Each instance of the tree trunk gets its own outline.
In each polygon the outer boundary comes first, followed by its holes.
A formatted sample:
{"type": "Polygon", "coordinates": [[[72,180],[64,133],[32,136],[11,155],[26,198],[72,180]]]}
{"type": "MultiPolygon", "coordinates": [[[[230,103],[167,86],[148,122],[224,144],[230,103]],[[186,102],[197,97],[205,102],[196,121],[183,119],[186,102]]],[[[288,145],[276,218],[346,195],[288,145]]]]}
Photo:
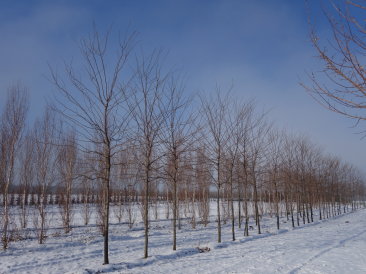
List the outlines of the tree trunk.
{"type": "Polygon", "coordinates": [[[144,246],[144,258],[148,258],[148,242],[149,222],[149,218],[148,214],[149,214],[148,210],[149,204],[149,180],[150,176],[149,171],[149,167],[147,167],[145,182],[145,195],[144,200],[145,205],[144,210],[144,222],[145,226],[144,231],[144,241],[145,239],[144,246]]]}
{"type": "Polygon", "coordinates": [[[217,226],[218,230],[218,243],[221,243],[221,225],[220,208],[220,187],[218,184],[217,189],[217,220],[218,228],[217,226]]]}
{"type": "Polygon", "coordinates": [[[177,185],[175,181],[174,183],[173,188],[173,198],[174,196],[173,205],[173,250],[176,250],[176,234],[177,216],[177,185]]]}

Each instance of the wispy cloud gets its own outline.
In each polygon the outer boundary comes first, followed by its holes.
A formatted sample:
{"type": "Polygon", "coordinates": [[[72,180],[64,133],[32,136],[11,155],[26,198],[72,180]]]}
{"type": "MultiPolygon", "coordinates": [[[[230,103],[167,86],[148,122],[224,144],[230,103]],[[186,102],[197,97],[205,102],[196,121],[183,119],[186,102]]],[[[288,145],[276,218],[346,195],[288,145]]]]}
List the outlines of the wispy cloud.
{"type": "Polygon", "coordinates": [[[56,67],[65,60],[73,58],[77,62],[78,55],[76,41],[89,32],[93,19],[103,30],[112,24],[115,29],[124,31],[129,27],[139,32],[138,39],[145,48],[162,47],[168,51],[167,65],[182,70],[187,80],[187,87],[191,92],[200,91],[210,92],[217,83],[224,88],[233,84],[235,94],[244,98],[257,98],[258,104],[272,110],[270,116],[280,127],[285,126],[293,130],[307,133],[328,150],[340,154],[348,160],[356,164],[366,160],[364,155],[360,153],[365,146],[349,127],[349,122],[322,109],[298,85],[299,78],[306,80],[304,71],[319,68],[308,40],[306,18],[303,2],[287,0],[275,1],[266,0],[262,1],[174,1],[162,0],[155,1],[5,1],[0,4],[0,34],[1,40],[0,63],[0,112],[5,98],[6,88],[12,83],[20,80],[30,89],[32,98],[32,116],[39,115],[43,105],[42,98],[51,93],[53,86],[43,77],[48,74],[47,61],[56,67]]]}

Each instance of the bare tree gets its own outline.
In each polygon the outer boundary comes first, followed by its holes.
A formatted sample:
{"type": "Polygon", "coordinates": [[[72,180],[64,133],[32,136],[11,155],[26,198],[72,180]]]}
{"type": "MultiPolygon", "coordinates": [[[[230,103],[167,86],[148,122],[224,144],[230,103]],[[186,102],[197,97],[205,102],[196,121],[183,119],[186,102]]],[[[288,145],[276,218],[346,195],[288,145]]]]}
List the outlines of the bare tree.
{"type": "MultiPolygon", "coordinates": [[[[238,168],[237,164],[240,158],[241,154],[241,146],[242,142],[246,143],[245,139],[248,133],[249,122],[253,112],[253,104],[254,103],[250,102],[246,104],[242,103],[230,104],[229,108],[231,109],[226,118],[225,124],[226,130],[228,134],[225,149],[227,156],[226,164],[227,176],[226,182],[227,181],[229,188],[230,215],[231,219],[232,236],[232,240],[235,241],[235,226],[234,203],[235,182],[234,181],[235,168],[238,168]]],[[[237,191],[239,198],[239,219],[240,217],[240,188],[238,188],[237,191]]]]}
{"type": "Polygon", "coordinates": [[[142,58],[137,60],[136,77],[132,89],[132,93],[129,99],[129,108],[132,113],[134,136],[131,138],[135,140],[136,156],[136,161],[138,161],[138,166],[141,168],[140,177],[143,184],[143,207],[144,233],[145,237],[144,246],[144,258],[148,258],[149,226],[149,212],[150,190],[152,185],[157,178],[157,170],[160,166],[160,161],[163,155],[158,151],[160,140],[160,136],[165,117],[163,102],[166,80],[167,75],[163,74],[159,62],[159,53],[155,52],[148,57],[143,56],[142,58]]]}
{"type": "Polygon", "coordinates": [[[72,195],[77,173],[77,148],[75,132],[71,130],[71,131],[64,133],[62,137],[61,135],[60,146],[58,150],[57,163],[60,177],[58,187],[58,192],[60,196],[60,211],[64,227],[65,233],[71,232],[72,212],[72,195]]]}
{"type": "Polygon", "coordinates": [[[136,220],[136,201],[137,185],[140,178],[139,174],[139,165],[138,161],[135,161],[134,155],[133,151],[134,147],[133,145],[129,145],[126,150],[123,151],[124,160],[121,161],[120,170],[120,177],[124,182],[123,186],[124,196],[123,202],[124,210],[127,215],[127,220],[129,228],[132,228],[136,220]]]}
{"type": "Polygon", "coordinates": [[[46,236],[48,226],[47,219],[47,212],[46,208],[48,204],[48,195],[50,194],[51,186],[55,179],[55,153],[56,149],[55,144],[56,129],[55,126],[56,122],[55,115],[50,108],[47,108],[42,119],[38,119],[34,125],[35,137],[35,149],[36,181],[35,186],[37,193],[37,205],[38,215],[35,216],[34,224],[35,224],[37,234],[40,244],[44,243],[46,236]]]}
{"type": "Polygon", "coordinates": [[[310,221],[309,209],[310,203],[309,194],[311,190],[310,187],[310,183],[308,179],[309,174],[311,170],[308,165],[309,161],[312,161],[312,155],[313,147],[309,140],[306,137],[302,136],[297,139],[297,147],[295,156],[296,162],[296,171],[297,193],[298,198],[297,205],[298,209],[297,210],[297,215],[301,214],[303,221],[304,225],[307,219],[308,224],[310,221]]]}
{"type": "Polygon", "coordinates": [[[220,204],[221,190],[224,182],[222,174],[223,156],[225,143],[227,139],[227,133],[225,129],[225,121],[228,109],[228,94],[225,95],[221,94],[219,89],[217,89],[214,97],[210,99],[205,99],[201,98],[202,112],[205,122],[205,132],[204,136],[205,142],[204,142],[210,163],[213,167],[210,174],[213,182],[216,188],[217,194],[216,198],[217,200],[217,224],[218,242],[221,243],[221,219],[220,204]]]}
{"type": "Polygon", "coordinates": [[[280,228],[280,212],[281,190],[281,186],[280,169],[282,158],[283,143],[285,139],[284,137],[284,133],[274,129],[269,132],[269,139],[268,160],[267,158],[268,164],[268,174],[269,190],[273,197],[273,202],[275,209],[276,221],[278,231],[280,228]]]}
{"type": "Polygon", "coordinates": [[[260,199],[259,193],[259,189],[263,180],[265,160],[266,153],[268,146],[268,134],[271,127],[269,123],[262,118],[256,120],[257,125],[250,132],[250,141],[248,145],[248,165],[251,185],[253,189],[253,195],[255,214],[256,223],[258,231],[258,234],[261,234],[260,217],[259,201],[260,199]]]}
{"type": "Polygon", "coordinates": [[[363,15],[366,9],[366,5],[358,1],[348,0],[335,3],[329,1],[332,7],[324,9],[324,13],[330,27],[331,37],[319,36],[314,25],[310,22],[311,29],[310,34],[311,41],[316,51],[318,56],[324,65],[324,69],[319,72],[309,74],[311,84],[301,84],[311,96],[323,106],[330,110],[356,120],[356,124],[360,121],[366,120],[366,116],[363,111],[366,106],[365,100],[366,94],[366,71],[364,65],[364,57],[366,50],[366,42],[364,38],[366,31],[363,15]]]}
{"type": "MultiPolygon", "coordinates": [[[[239,112],[239,121],[237,134],[239,139],[239,149],[240,155],[238,160],[237,175],[238,179],[238,183],[239,207],[239,218],[241,218],[241,211],[240,203],[243,198],[243,203],[242,205],[244,213],[245,219],[244,236],[249,236],[249,209],[248,211],[249,204],[250,180],[249,173],[250,175],[249,166],[249,144],[251,140],[251,133],[255,128],[256,126],[260,125],[260,121],[263,117],[256,117],[254,111],[255,104],[252,102],[245,106],[244,106],[243,110],[239,112]]],[[[239,219],[239,226],[242,221],[239,219]]]]}
{"type": "Polygon", "coordinates": [[[118,169],[116,169],[117,174],[116,176],[117,180],[113,186],[114,196],[115,196],[114,203],[114,214],[117,218],[118,222],[120,223],[122,222],[122,218],[124,214],[125,198],[127,193],[126,190],[126,183],[128,176],[127,172],[129,171],[128,166],[129,168],[128,153],[124,151],[123,151],[119,153],[119,165],[118,169]]]}
{"type": "Polygon", "coordinates": [[[165,101],[166,99],[165,110],[166,116],[162,133],[162,144],[163,142],[166,157],[165,174],[168,185],[170,185],[172,189],[173,217],[173,250],[176,250],[176,234],[178,206],[178,187],[182,180],[185,162],[183,159],[192,148],[194,130],[193,125],[194,118],[193,113],[189,108],[190,106],[190,100],[183,97],[183,89],[175,78],[171,78],[168,84],[165,101]]]}
{"type": "Polygon", "coordinates": [[[209,164],[207,159],[205,153],[204,149],[200,148],[195,148],[195,165],[194,176],[196,181],[198,201],[197,200],[198,206],[198,213],[201,221],[206,227],[209,222],[210,200],[209,201],[210,189],[210,181],[209,164]]]}
{"type": "Polygon", "coordinates": [[[95,170],[94,165],[94,161],[90,158],[90,154],[84,152],[80,155],[78,163],[78,169],[79,179],[82,194],[83,214],[84,225],[88,225],[92,214],[92,207],[94,202],[95,202],[92,198],[94,194],[95,189],[94,184],[95,186],[95,181],[93,177],[95,170]]]}
{"type": "Polygon", "coordinates": [[[1,118],[0,130],[1,138],[1,144],[2,178],[0,178],[2,185],[3,202],[4,206],[2,220],[2,240],[3,248],[6,249],[10,240],[9,227],[9,217],[10,213],[9,200],[9,190],[14,183],[15,171],[15,165],[25,124],[26,116],[28,109],[28,99],[27,90],[19,85],[16,85],[9,88],[6,105],[1,118]]]}
{"type": "Polygon", "coordinates": [[[81,55],[85,64],[83,70],[86,80],[82,78],[72,65],[65,66],[67,84],[51,69],[52,78],[60,96],[56,98],[59,112],[63,114],[76,130],[81,150],[92,155],[91,158],[100,160],[99,169],[94,175],[104,185],[102,194],[104,250],[104,265],[109,263],[108,249],[109,229],[109,208],[111,173],[112,166],[117,163],[114,160],[124,141],[128,119],[128,112],[124,105],[129,77],[123,77],[124,68],[131,50],[133,35],[127,36],[126,40],[119,40],[116,47],[116,54],[112,60],[109,51],[109,33],[101,36],[95,28],[90,36],[81,40],[80,47],[81,55]]]}
{"type": "Polygon", "coordinates": [[[291,215],[292,227],[295,227],[294,210],[295,210],[294,205],[295,199],[296,201],[295,194],[295,182],[294,184],[295,176],[294,172],[295,160],[295,152],[296,146],[295,137],[287,135],[284,140],[284,149],[282,153],[283,158],[282,165],[282,178],[284,182],[285,196],[287,203],[287,209],[289,214],[291,215]]]}
{"type": "Polygon", "coordinates": [[[35,151],[34,137],[30,131],[25,137],[23,141],[21,154],[20,157],[20,189],[21,193],[20,207],[21,211],[20,218],[20,222],[23,228],[27,228],[28,206],[28,200],[34,179],[35,174],[34,167],[34,149],[35,151]]]}
{"type": "Polygon", "coordinates": [[[132,143],[130,142],[123,151],[119,152],[119,165],[117,171],[116,177],[116,181],[114,187],[115,195],[118,197],[115,197],[115,202],[114,213],[120,223],[124,215],[126,215],[128,225],[131,230],[136,220],[135,204],[136,186],[138,179],[139,168],[135,165],[135,161],[133,147],[132,143]]]}

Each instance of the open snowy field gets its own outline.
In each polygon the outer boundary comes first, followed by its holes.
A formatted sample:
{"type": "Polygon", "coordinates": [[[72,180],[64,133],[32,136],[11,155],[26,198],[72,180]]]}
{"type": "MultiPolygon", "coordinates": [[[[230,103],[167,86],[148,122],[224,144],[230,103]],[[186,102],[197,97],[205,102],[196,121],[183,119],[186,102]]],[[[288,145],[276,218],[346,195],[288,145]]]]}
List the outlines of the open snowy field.
{"type": "MultiPolygon", "coordinates": [[[[83,226],[76,225],[68,235],[64,234],[62,229],[49,228],[46,244],[39,245],[33,234],[29,232],[29,239],[11,243],[10,248],[6,251],[0,251],[0,273],[366,273],[366,210],[364,209],[319,222],[319,221],[292,229],[291,222],[287,222],[285,218],[281,218],[281,230],[277,232],[274,218],[267,216],[262,219],[262,234],[258,236],[251,218],[251,224],[254,228],[248,237],[244,237],[242,229],[236,229],[237,237],[235,242],[231,241],[231,229],[229,224],[223,225],[223,243],[216,244],[217,231],[215,222],[211,221],[207,227],[199,225],[193,230],[187,219],[182,221],[182,229],[178,231],[178,251],[172,251],[171,221],[163,218],[163,207],[160,214],[161,219],[151,221],[149,259],[143,259],[143,225],[138,223],[131,229],[125,224],[112,223],[110,235],[110,265],[102,266],[103,240],[96,225],[83,226]],[[197,247],[210,248],[209,252],[199,253],[197,247]]],[[[75,220],[79,215],[75,214],[75,220]]]]}

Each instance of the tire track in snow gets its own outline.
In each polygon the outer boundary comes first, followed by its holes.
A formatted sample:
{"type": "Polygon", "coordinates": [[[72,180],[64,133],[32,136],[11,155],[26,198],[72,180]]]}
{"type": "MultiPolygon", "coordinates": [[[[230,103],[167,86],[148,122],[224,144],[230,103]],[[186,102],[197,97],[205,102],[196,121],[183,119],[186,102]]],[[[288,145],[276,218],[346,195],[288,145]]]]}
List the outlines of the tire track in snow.
{"type": "Polygon", "coordinates": [[[360,232],[344,239],[338,242],[339,243],[335,245],[328,248],[324,249],[315,255],[299,266],[290,271],[289,274],[295,274],[302,270],[302,269],[313,261],[319,258],[330,251],[334,250],[333,249],[341,247],[347,242],[355,239],[366,233],[366,230],[364,230],[360,232]]]}

